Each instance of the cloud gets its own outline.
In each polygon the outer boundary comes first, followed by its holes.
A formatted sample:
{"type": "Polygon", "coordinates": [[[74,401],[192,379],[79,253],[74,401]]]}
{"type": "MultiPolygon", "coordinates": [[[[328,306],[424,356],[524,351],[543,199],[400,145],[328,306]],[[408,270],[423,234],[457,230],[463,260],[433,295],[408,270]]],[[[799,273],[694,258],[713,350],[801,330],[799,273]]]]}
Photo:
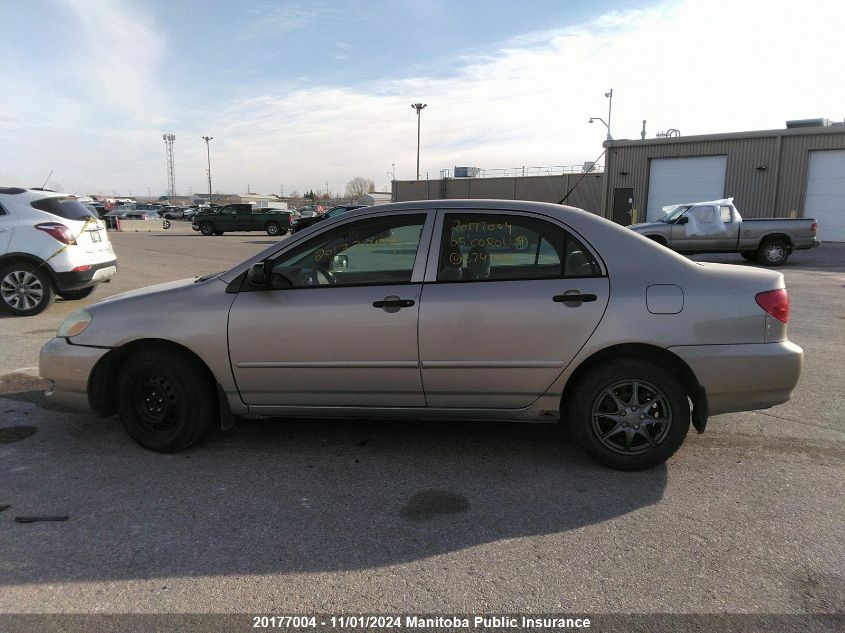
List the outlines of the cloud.
{"type": "Polygon", "coordinates": [[[247,29],[248,35],[273,33],[279,35],[300,30],[342,17],[343,10],[323,0],[312,0],[308,1],[290,0],[291,1],[268,3],[249,10],[250,18],[247,29]]]}
{"type": "MultiPolygon", "coordinates": [[[[214,188],[223,191],[270,191],[321,188],[327,180],[335,191],[354,176],[365,176],[384,186],[392,162],[400,180],[414,177],[416,150],[416,116],[409,104],[420,100],[429,104],[422,114],[421,171],[437,178],[440,169],[462,164],[488,168],[578,164],[598,157],[607,130],[600,124],[588,125],[590,116],[607,117],[607,89],[614,88],[612,125],[615,138],[637,138],[645,118],[649,134],[675,127],[685,135],[783,127],[786,119],[822,116],[841,118],[845,84],[836,80],[845,46],[839,27],[845,17],[845,5],[808,0],[797,13],[790,4],[691,0],[665,3],[633,11],[615,11],[575,27],[523,34],[481,54],[466,55],[454,66],[404,76],[401,69],[380,81],[358,84],[316,85],[291,91],[289,86],[258,82],[249,95],[182,114],[176,127],[177,189],[204,190],[205,148],[199,136],[211,133],[214,188]]],[[[29,157],[48,156],[50,167],[32,168],[33,177],[62,160],[66,172],[55,174],[68,184],[134,191],[165,190],[164,155],[160,129],[141,125],[115,129],[88,127],[82,143],[77,132],[58,123],[50,140],[33,135],[26,139],[29,157]]],[[[125,87],[119,73],[131,72],[131,83],[155,87],[154,75],[166,52],[163,44],[143,54],[117,47],[120,63],[99,62],[91,73],[99,81],[125,87]]],[[[92,13],[92,22],[118,32],[132,19],[151,29],[150,21],[112,2],[92,13]]],[[[122,90],[111,88],[106,101],[134,113],[145,109],[144,88],[138,88],[125,104],[122,90]]],[[[299,13],[305,5],[286,2],[274,16],[290,25],[313,19],[299,13]]],[[[0,127],[22,129],[28,113],[20,109],[1,112],[0,127]]],[[[355,60],[357,45],[336,51],[355,60]]],[[[0,158],[0,178],[11,168],[0,158]]]]}

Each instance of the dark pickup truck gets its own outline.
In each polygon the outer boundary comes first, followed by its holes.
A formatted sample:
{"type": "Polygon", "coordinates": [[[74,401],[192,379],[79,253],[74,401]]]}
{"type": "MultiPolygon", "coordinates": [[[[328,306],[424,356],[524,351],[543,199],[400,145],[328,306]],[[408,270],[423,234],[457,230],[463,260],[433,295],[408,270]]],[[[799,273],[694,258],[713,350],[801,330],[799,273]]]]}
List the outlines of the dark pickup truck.
{"type": "Polygon", "coordinates": [[[266,231],[267,235],[275,236],[287,234],[291,227],[291,212],[277,209],[255,209],[249,204],[230,204],[214,210],[197,214],[193,219],[192,229],[198,231],[207,236],[220,235],[227,231],[266,231]]]}

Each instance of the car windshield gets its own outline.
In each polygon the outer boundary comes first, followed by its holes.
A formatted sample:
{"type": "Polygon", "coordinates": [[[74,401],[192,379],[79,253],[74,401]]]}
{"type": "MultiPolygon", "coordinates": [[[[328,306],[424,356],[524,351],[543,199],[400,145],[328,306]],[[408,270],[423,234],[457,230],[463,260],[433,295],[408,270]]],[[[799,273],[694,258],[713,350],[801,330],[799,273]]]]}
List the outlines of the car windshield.
{"type": "Polygon", "coordinates": [[[659,219],[659,221],[667,223],[673,223],[691,207],[688,205],[679,206],[679,207],[664,217],[659,219]]]}

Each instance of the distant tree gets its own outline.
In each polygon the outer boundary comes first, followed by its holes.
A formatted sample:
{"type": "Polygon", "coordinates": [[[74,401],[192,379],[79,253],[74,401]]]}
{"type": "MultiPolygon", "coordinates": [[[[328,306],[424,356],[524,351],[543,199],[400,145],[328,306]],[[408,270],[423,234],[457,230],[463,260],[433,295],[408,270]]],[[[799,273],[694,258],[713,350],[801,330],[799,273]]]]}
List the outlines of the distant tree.
{"type": "Polygon", "coordinates": [[[290,196],[288,197],[295,198],[299,198],[300,196],[298,190],[293,190],[290,194],[290,196]]]}
{"type": "Polygon", "coordinates": [[[369,192],[375,191],[374,180],[358,176],[349,181],[346,185],[345,190],[346,196],[350,197],[357,198],[369,192]]]}

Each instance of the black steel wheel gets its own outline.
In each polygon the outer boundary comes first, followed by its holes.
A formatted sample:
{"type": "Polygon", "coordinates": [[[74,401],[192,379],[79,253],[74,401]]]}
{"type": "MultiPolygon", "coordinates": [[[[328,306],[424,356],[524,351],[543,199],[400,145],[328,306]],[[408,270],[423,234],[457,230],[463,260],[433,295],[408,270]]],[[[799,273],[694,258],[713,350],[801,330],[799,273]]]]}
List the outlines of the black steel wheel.
{"type": "Polygon", "coordinates": [[[30,316],[38,314],[47,308],[52,301],[55,293],[52,281],[45,266],[27,262],[19,262],[3,267],[0,271],[0,306],[6,311],[19,316],[30,316]]]}
{"type": "Polygon", "coordinates": [[[186,449],[200,441],[216,420],[218,407],[213,378],[208,370],[186,352],[153,349],[135,353],[126,360],[118,376],[117,387],[118,412],[126,432],[143,447],[160,452],[174,452],[186,449]]]}
{"type": "Polygon", "coordinates": [[[615,469],[626,470],[642,470],[662,463],[675,453],[685,439],[690,423],[690,409],[686,392],[676,376],[655,363],[634,359],[621,359],[595,368],[581,378],[575,386],[567,413],[574,436],[585,451],[598,462],[615,469]]]}

